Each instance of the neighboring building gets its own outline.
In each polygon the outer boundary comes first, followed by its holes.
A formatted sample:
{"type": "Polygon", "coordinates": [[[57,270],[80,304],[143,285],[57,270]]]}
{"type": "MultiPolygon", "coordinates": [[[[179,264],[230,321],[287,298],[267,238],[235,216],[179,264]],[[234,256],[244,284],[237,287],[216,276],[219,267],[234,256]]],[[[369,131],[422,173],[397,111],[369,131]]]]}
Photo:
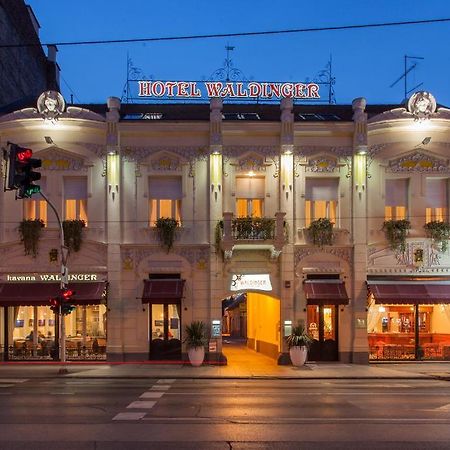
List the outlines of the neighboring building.
{"type": "MultiPolygon", "coordinates": [[[[423,225],[431,220],[448,221],[450,164],[450,110],[435,105],[433,97],[421,92],[411,99],[409,106],[389,105],[366,106],[364,98],[355,99],[351,106],[294,104],[287,98],[279,104],[231,104],[213,98],[209,104],[183,104],[121,105],[117,98],[108,99],[107,105],[71,106],[54,120],[30,108],[0,117],[0,146],[9,141],[32,148],[43,162],[41,186],[64,219],[86,220],[81,250],[70,254],[68,262],[77,310],[65,318],[69,359],[106,358],[110,360],[180,359],[185,352],[182,343],[184,326],[194,320],[204,320],[215,334],[209,358],[220,358],[222,347],[220,324],[227,335],[246,338],[249,347],[286,363],[288,356],[283,337],[298,320],[304,320],[315,341],[309,359],[364,363],[372,359],[450,359],[450,254],[427,237],[423,225]],[[392,250],[382,230],[385,219],[410,219],[411,229],[402,250],[392,250]],[[334,223],[332,244],[315,245],[309,225],[327,217],[334,223]],[[162,247],[156,223],[163,217],[179,220],[173,247],[162,247]]],[[[60,287],[57,281],[59,242],[57,222],[49,206],[35,195],[31,200],[15,200],[12,191],[0,195],[1,222],[0,227],[0,341],[4,358],[50,358],[56,323],[48,301],[60,287]],[[25,255],[17,230],[22,218],[44,220],[37,258],[25,255]]]]}
{"type": "Polygon", "coordinates": [[[56,60],[56,46],[50,46],[48,58],[44,53],[39,38],[39,24],[30,6],[26,5],[23,0],[0,0],[0,104],[0,108],[13,104],[18,108],[24,106],[26,102],[33,101],[45,90],[59,90],[59,70],[56,60]],[[3,45],[25,45],[22,47],[1,47],[3,45]]]}

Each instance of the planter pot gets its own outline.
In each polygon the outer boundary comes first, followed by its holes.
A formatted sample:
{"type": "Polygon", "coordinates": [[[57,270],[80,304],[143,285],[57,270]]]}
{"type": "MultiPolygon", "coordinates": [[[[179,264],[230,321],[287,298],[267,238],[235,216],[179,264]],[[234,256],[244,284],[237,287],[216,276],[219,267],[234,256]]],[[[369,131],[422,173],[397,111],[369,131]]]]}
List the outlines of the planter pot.
{"type": "Polygon", "coordinates": [[[202,346],[200,347],[194,347],[189,349],[188,351],[188,355],[191,365],[196,367],[201,366],[204,360],[205,352],[204,347],[202,346]]]}
{"type": "Polygon", "coordinates": [[[304,365],[306,361],[307,357],[307,347],[305,346],[294,346],[289,349],[290,357],[291,361],[293,365],[299,367],[304,365]]]}

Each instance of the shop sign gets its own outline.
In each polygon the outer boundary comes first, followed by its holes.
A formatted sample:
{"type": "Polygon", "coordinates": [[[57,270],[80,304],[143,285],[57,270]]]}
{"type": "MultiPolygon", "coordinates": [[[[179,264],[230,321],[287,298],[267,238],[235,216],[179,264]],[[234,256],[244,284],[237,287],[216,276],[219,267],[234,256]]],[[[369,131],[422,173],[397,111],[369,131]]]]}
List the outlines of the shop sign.
{"type": "MultiPolygon", "coordinates": [[[[27,282],[33,283],[36,282],[61,282],[61,276],[58,272],[57,274],[53,273],[20,273],[16,274],[12,273],[3,275],[3,279],[7,282],[18,282],[22,283],[27,282]]],[[[98,281],[102,281],[100,276],[95,273],[74,273],[68,275],[68,281],[81,282],[98,281]]]]}
{"type": "Polygon", "coordinates": [[[233,274],[230,287],[230,291],[251,290],[272,291],[272,287],[269,274],[233,274]]]}
{"type": "Polygon", "coordinates": [[[317,83],[285,82],[233,82],[209,81],[201,82],[193,81],[158,81],[138,80],[138,97],[171,98],[214,98],[267,99],[279,99],[283,98],[304,99],[320,99],[319,86],[317,83]]]}

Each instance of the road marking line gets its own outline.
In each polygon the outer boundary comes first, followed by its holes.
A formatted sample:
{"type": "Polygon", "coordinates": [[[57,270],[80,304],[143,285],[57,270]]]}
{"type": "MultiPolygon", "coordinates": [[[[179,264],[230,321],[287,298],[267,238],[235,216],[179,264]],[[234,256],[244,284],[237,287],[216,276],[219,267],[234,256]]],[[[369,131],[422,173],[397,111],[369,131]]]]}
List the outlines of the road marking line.
{"type": "Polygon", "coordinates": [[[157,382],[157,384],[173,383],[177,380],[173,379],[159,379],[157,382]]]}
{"type": "Polygon", "coordinates": [[[30,380],[28,379],[16,379],[4,378],[0,378],[0,383],[22,383],[28,381],[30,380]]]}
{"type": "Polygon", "coordinates": [[[0,384],[0,388],[6,388],[13,387],[16,385],[12,384],[0,384]]]}
{"type": "Polygon", "coordinates": [[[138,420],[142,419],[145,415],[147,413],[139,412],[132,412],[134,413],[128,412],[124,412],[126,413],[119,413],[111,420],[138,420]]]}
{"type": "Polygon", "coordinates": [[[445,404],[447,405],[444,405],[435,409],[435,410],[442,411],[450,411],[450,404],[445,404]]]}
{"type": "Polygon", "coordinates": [[[160,398],[165,394],[167,394],[164,392],[146,392],[142,394],[139,398],[160,398]]]}
{"type": "Polygon", "coordinates": [[[134,401],[127,406],[127,408],[146,409],[151,409],[156,403],[156,401],[134,401]]]}
{"type": "Polygon", "coordinates": [[[318,423],[331,424],[337,422],[348,423],[359,422],[365,422],[370,423],[374,422],[379,423],[421,423],[444,424],[450,424],[450,419],[438,419],[416,418],[398,418],[394,419],[389,417],[383,418],[375,418],[371,417],[365,418],[325,418],[321,417],[313,418],[306,418],[302,417],[296,418],[288,417],[290,418],[263,419],[250,419],[247,417],[167,417],[160,416],[162,417],[146,417],[142,420],[151,421],[162,421],[166,422],[173,421],[207,421],[225,423],[259,424],[282,424],[287,422],[292,423],[318,423]]]}
{"type": "MultiPolygon", "coordinates": [[[[244,395],[249,396],[259,396],[264,395],[282,397],[287,395],[292,396],[333,396],[373,396],[374,393],[352,392],[353,391],[345,392],[336,392],[338,393],[322,392],[315,393],[307,392],[256,392],[237,392],[227,391],[227,396],[238,396],[240,397],[244,395]]],[[[423,395],[430,396],[438,396],[442,397],[443,393],[415,393],[411,392],[405,393],[397,392],[391,393],[375,393],[379,396],[377,398],[394,395],[399,396],[414,396],[423,397],[423,395]]],[[[213,396],[213,392],[175,392],[171,391],[164,394],[169,395],[176,395],[199,396],[213,396]]]]}
{"type": "Polygon", "coordinates": [[[150,390],[154,390],[159,391],[163,390],[164,391],[169,389],[172,387],[169,385],[155,385],[150,388],[150,390]]]}

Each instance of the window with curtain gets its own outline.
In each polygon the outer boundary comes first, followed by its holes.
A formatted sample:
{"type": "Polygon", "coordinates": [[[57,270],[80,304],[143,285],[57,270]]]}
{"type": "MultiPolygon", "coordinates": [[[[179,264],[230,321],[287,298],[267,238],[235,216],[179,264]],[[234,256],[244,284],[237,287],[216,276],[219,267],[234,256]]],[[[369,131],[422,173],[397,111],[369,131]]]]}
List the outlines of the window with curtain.
{"type": "Polygon", "coordinates": [[[181,225],[181,211],[182,189],[182,180],[181,176],[176,177],[149,177],[149,226],[155,226],[156,220],[159,218],[171,218],[176,219],[181,225]]]}
{"type": "Polygon", "coordinates": [[[87,227],[88,223],[87,210],[87,177],[64,177],[64,208],[65,206],[64,216],[65,220],[84,220],[87,227]]]}
{"type": "Polygon", "coordinates": [[[236,199],[236,217],[263,217],[264,211],[265,183],[265,178],[261,177],[236,177],[236,191],[235,195],[236,199]]]}
{"type": "Polygon", "coordinates": [[[387,179],[385,182],[385,220],[402,220],[407,218],[408,210],[408,199],[409,179],[404,178],[402,179],[387,179]]]}
{"type": "Polygon", "coordinates": [[[448,179],[436,178],[427,178],[426,181],[426,223],[433,221],[447,221],[448,217],[448,192],[449,186],[448,179]]]}
{"type": "Polygon", "coordinates": [[[338,195],[339,185],[339,178],[306,178],[305,185],[305,225],[309,226],[312,221],[322,218],[327,218],[336,224],[337,216],[338,195]]]}
{"type": "MultiPolygon", "coordinates": [[[[39,219],[43,221],[46,227],[47,225],[47,202],[42,198],[40,194],[35,194],[32,198],[28,199],[24,199],[23,204],[23,215],[24,219],[29,220],[34,220],[39,219]]],[[[41,187],[42,192],[46,193],[46,178],[41,178],[37,184],[41,187]]]]}

